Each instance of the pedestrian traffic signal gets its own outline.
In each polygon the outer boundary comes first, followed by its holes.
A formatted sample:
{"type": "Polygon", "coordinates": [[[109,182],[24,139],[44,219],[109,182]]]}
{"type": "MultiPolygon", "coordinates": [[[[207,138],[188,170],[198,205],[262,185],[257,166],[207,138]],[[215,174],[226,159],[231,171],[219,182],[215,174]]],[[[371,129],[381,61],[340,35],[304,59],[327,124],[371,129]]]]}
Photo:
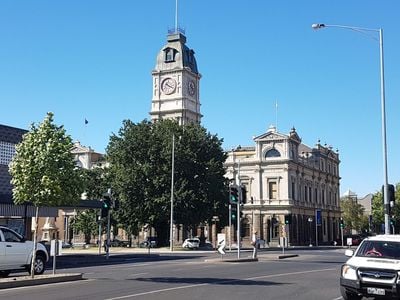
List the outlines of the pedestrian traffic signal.
{"type": "Polygon", "coordinates": [[[289,215],[285,215],[285,224],[289,225],[290,224],[292,223],[292,216],[290,213],[289,215]]]}
{"type": "Polygon", "coordinates": [[[344,227],[344,222],[343,218],[340,218],[340,227],[342,230],[345,226],[344,227]]]}
{"type": "Polygon", "coordinates": [[[231,204],[235,204],[239,203],[239,195],[238,186],[236,185],[231,185],[229,188],[229,200],[231,204]]]}

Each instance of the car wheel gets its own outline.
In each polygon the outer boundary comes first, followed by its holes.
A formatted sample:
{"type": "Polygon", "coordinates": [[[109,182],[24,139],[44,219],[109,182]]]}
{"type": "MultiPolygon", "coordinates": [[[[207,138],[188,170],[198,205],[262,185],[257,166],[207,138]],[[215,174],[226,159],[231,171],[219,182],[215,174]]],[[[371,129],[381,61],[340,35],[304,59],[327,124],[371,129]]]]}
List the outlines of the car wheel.
{"type": "Polygon", "coordinates": [[[347,289],[341,286],[340,288],[341,294],[344,300],[361,300],[362,298],[363,297],[356,294],[352,293],[348,291],[347,290],[347,289]]]}
{"type": "MultiPolygon", "coordinates": [[[[42,255],[38,255],[35,257],[34,268],[34,274],[37,275],[43,274],[45,269],[45,260],[43,256],[42,255]]],[[[31,273],[31,268],[29,265],[27,268],[29,273],[31,273]]]]}
{"type": "Polygon", "coordinates": [[[0,271],[0,277],[3,278],[8,277],[8,276],[10,273],[10,271],[6,270],[4,271],[0,271]]]}

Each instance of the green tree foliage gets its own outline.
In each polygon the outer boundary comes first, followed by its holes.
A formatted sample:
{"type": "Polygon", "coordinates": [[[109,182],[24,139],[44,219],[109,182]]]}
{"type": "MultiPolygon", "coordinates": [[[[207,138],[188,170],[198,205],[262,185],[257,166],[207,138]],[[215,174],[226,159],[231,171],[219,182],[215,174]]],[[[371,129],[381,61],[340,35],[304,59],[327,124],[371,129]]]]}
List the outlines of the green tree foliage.
{"type": "Polygon", "coordinates": [[[181,126],[170,120],[165,120],[154,123],[144,121],[136,124],[126,119],[118,134],[111,136],[107,151],[107,158],[110,164],[110,175],[113,181],[113,189],[120,201],[119,221],[132,230],[137,230],[140,225],[149,224],[155,228],[160,242],[165,243],[168,239],[170,210],[171,186],[172,136],[175,135],[174,176],[174,215],[176,223],[192,228],[204,221],[211,219],[214,214],[221,216],[227,212],[226,181],[224,177],[225,171],[223,166],[226,156],[222,149],[222,141],[217,136],[209,134],[202,126],[195,124],[181,126]]]}
{"type": "Polygon", "coordinates": [[[93,236],[95,236],[98,232],[98,225],[96,221],[97,215],[95,210],[93,209],[89,209],[80,212],[76,215],[72,221],[71,225],[75,232],[76,231],[81,232],[84,234],[85,244],[89,244],[92,237],[93,236]]]}
{"type": "MultiPolygon", "coordinates": [[[[91,169],[83,169],[81,170],[84,182],[86,198],[90,199],[94,199],[98,200],[102,199],[103,195],[107,190],[109,188],[109,184],[107,176],[107,170],[100,168],[95,168],[91,169]]],[[[91,236],[96,236],[98,233],[98,226],[97,220],[100,210],[89,209],[81,211],[78,211],[77,215],[73,219],[71,225],[75,232],[82,232],[85,237],[85,243],[90,243],[91,236]]],[[[106,223],[103,219],[103,233],[106,229],[106,223]]]]}
{"type": "Polygon", "coordinates": [[[23,140],[20,144],[16,146],[16,153],[10,165],[10,173],[12,177],[13,191],[13,199],[16,204],[22,204],[26,202],[30,202],[37,207],[44,206],[52,206],[73,205],[78,203],[83,189],[83,182],[79,171],[76,167],[71,150],[73,146],[71,137],[67,135],[63,126],[58,127],[53,122],[53,114],[49,112],[43,122],[37,126],[32,124],[30,131],[23,136],[23,140]]]}
{"type": "MultiPolygon", "coordinates": [[[[78,203],[83,189],[83,183],[80,171],[76,168],[73,156],[71,150],[73,146],[71,138],[67,135],[63,126],[56,126],[53,122],[53,113],[48,113],[43,122],[36,126],[32,124],[30,131],[24,135],[21,143],[16,146],[16,153],[10,165],[10,173],[12,177],[11,183],[13,184],[13,199],[16,204],[22,204],[28,202],[32,203],[36,208],[36,226],[34,236],[34,245],[32,261],[35,261],[37,245],[38,208],[42,206],[56,206],[73,205],[78,203]]],[[[34,277],[33,264],[31,266],[31,276],[34,277]]]]}
{"type": "Polygon", "coordinates": [[[350,198],[347,198],[341,201],[341,205],[343,212],[343,218],[345,226],[345,230],[349,233],[353,230],[360,232],[365,229],[368,229],[368,220],[364,216],[364,207],[356,201],[350,198]]]}
{"type": "Polygon", "coordinates": [[[381,224],[384,224],[384,215],[383,196],[381,192],[377,192],[373,195],[372,202],[372,223],[374,230],[377,234],[381,232],[381,224]]]}
{"type": "MultiPolygon", "coordinates": [[[[384,216],[384,204],[383,195],[381,191],[377,191],[373,196],[372,203],[372,222],[376,233],[383,233],[381,225],[385,223],[384,216]]],[[[397,234],[400,230],[400,183],[397,183],[395,187],[395,205],[390,210],[390,217],[393,217],[395,221],[395,231],[397,234]]]]}

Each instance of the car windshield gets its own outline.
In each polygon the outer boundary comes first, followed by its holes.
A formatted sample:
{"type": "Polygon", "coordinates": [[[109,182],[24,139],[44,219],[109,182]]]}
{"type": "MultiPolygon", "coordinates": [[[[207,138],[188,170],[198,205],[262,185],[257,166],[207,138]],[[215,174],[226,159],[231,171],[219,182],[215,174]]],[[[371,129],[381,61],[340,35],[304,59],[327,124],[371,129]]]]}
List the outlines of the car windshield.
{"type": "Polygon", "coordinates": [[[398,242],[386,241],[364,241],[358,250],[357,255],[358,256],[372,256],[384,258],[399,259],[400,259],[400,243],[398,242]]]}

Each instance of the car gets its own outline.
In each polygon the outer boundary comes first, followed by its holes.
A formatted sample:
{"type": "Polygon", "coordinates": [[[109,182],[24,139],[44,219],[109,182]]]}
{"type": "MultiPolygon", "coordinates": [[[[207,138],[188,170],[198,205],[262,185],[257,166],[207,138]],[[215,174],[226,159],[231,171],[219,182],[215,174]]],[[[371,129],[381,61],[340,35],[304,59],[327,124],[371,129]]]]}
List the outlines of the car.
{"type": "Polygon", "coordinates": [[[113,247],[128,247],[129,245],[129,241],[125,241],[117,239],[114,239],[114,240],[110,242],[110,246],[113,247]]]}
{"type": "MultiPolygon", "coordinates": [[[[366,236],[363,236],[358,234],[354,234],[352,235],[344,235],[343,238],[343,246],[358,246],[365,237],[366,236]],[[351,241],[351,245],[349,245],[349,241],[351,241]]],[[[336,245],[342,245],[342,239],[340,238],[336,240],[336,245]]]]}
{"type": "Polygon", "coordinates": [[[148,237],[147,239],[139,243],[139,247],[142,248],[156,248],[158,244],[157,239],[157,237],[148,237]]]}
{"type": "Polygon", "coordinates": [[[347,249],[345,255],[350,257],[345,264],[341,266],[340,285],[340,290],[344,300],[357,299],[362,299],[362,297],[375,297],[389,299],[400,299],[400,235],[378,235],[365,238],[355,250],[347,249]]]}
{"type": "MultiPolygon", "coordinates": [[[[7,277],[11,271],[23,269],[29,272],[31,271],[32,252],[34,245],[32,241],[27,240],[19,234],[11,229],[4,226],[0,226],[0,277],[7,277]]],[[[45,263],[49,260],[49,256],[45,246],[41,243],[37,243],[36,255],[34,265],[34,274],[42,274],[45,269],[45,263]]]]}
{"type": "Polygon", "coordinates": [[[189,239],[185,239],[182,245],[183,248],[194,249],[198,249],[200,245],[200,239],[196,238],[187,238],[189,239]]]}

